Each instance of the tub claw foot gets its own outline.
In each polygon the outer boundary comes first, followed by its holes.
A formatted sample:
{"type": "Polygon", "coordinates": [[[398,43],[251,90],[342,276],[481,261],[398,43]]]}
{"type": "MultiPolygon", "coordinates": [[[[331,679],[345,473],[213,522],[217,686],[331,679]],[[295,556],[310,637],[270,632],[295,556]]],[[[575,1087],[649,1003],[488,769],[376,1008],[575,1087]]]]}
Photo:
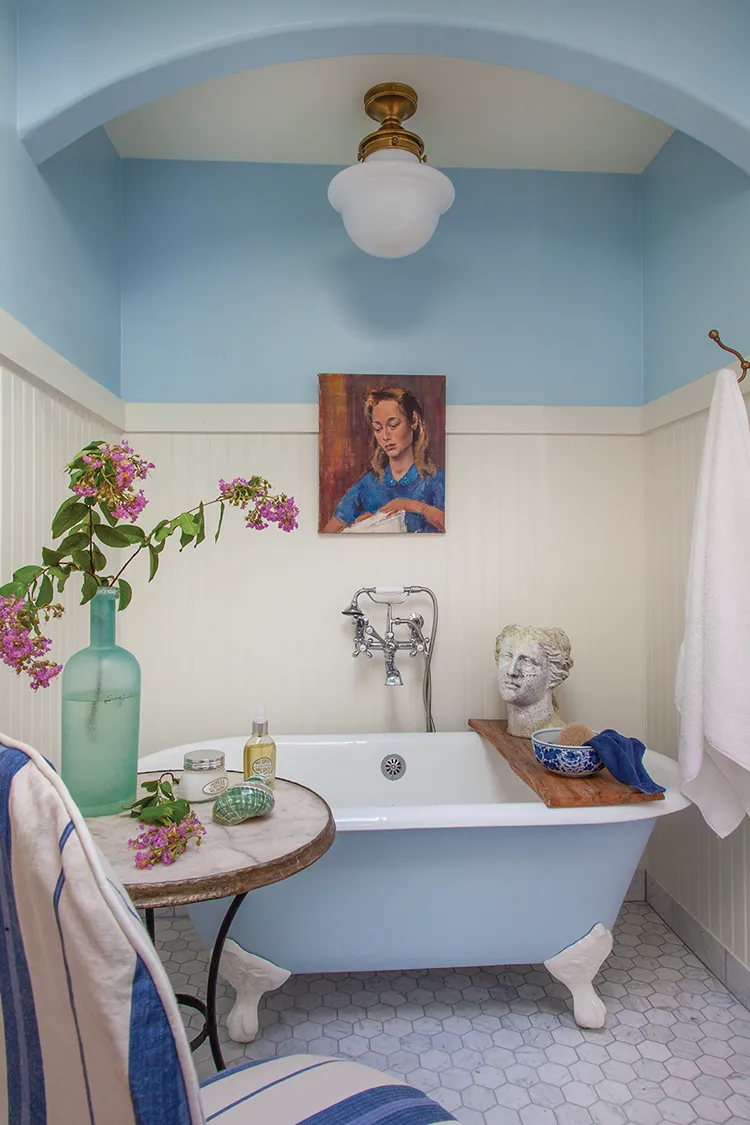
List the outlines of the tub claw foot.
{"type": "Polygon", "coordinates": [[[553,977],[568,987],[573,997],[574,1015],[579,1026],[592,1029],[604,1027],[606,1015],[605,1005],[596,992],[592,982],[602,964],[611,953],[613,942],[613,935],[602,923],[597,923],[588,934],[544,963],[553,977]]]}
{"type": "Polygon", "coordinates": [[[258,1029],[258,1007],[261,997],[268,991],[281,987],[291,975],[289,971],[245,950],[230,938],[225,944],[219,970],[221,976],[236,989],[237,995],[234,1005],[227,1017],[227,1027],[229,1036],[233,1041],[243,1043],[250,1042],[256,1037],[258,1029]]]}

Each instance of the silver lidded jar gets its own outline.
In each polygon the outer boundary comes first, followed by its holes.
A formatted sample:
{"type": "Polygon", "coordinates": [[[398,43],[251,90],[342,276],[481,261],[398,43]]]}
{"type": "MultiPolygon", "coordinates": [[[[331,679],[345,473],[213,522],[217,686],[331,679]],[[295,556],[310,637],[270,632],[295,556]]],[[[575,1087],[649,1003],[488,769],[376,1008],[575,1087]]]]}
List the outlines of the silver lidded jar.
{"type": "Polygon", "coordinates": [[[177,796],[191,803],[196,803],[214,800],[229,787],[229,781],[225,767],[225,754],[217,750],[203,748],[187,751],[184,756],[184,769],[176,790],[177,796]]]}

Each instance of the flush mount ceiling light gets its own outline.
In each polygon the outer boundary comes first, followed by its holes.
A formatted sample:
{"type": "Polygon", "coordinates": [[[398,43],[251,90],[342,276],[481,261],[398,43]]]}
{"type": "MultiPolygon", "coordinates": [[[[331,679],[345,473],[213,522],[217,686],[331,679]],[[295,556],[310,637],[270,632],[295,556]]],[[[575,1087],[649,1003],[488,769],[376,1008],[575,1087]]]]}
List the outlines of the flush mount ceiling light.
{"type": "Polygon", "coordinates": [[[411,86],[397,83],[384,83],[373,87],[364,96],[364,107],[367,115],[380,123],[380,127],[361,141],[358,153],[358,163],[343,170],[334,177],[328,188],[328,198],[333,208],[340,212],[348,235],[359,248],[373,256],[391,258],[407,256],[422,248],[433,235],[440,217],[453,204],[455,193],[451,181],[441,172],[425,164],[424,143],[418,135],[403,128],[402,121],[412,117],[418,106],[417,94],[411,86]]]}

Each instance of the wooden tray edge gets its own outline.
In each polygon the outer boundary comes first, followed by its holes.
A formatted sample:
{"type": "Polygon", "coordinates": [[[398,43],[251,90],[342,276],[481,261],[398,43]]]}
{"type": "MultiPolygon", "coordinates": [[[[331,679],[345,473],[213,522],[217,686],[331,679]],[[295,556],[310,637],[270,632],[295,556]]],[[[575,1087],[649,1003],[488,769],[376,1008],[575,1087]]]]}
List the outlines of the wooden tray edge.
{"type": "MultiPolygon", "coordinates": [[[[467,724],[489,742],[503,757],[513,771],[541,800],[547,808],[602,808],[643,803],[665,799],[665,793],[645,794],[620,782],[605,770],[606,778],[612,787],[612,799],[605,802],[582,799],[588,795],[577,790],[578,799],[572,802],[563,800],[544,783],[546,779],[540,766],[538,774],[519,766],[487,728],[488,724],[504,723],[504,720],[469,719],[467,724]]],[[[573,778],[561,779],[559,775],[551,774],[550,778],[577,786],[588,780],[573,778]]],[[[534,765],[536,765],[530,740],[518,740],[528,744],[528,750],[534,765]]],[[[533,770],[532,762],[528,764],[533,770]]]]}

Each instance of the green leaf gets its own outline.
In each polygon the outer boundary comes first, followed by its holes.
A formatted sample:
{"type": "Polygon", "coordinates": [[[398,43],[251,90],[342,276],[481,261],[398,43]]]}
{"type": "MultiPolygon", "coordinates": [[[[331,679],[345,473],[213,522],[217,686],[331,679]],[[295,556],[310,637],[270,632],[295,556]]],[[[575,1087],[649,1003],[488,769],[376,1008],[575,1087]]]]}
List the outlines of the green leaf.
{"type": "Polygon", "coordinates": [[[91,600],[95,595],[99,585],[95,577],[87,572],[83,576],[81,605],[85,604],[91,600]]]}
{"type": "Polygon", "coordinates": [[[182,512],[178,518],[178,524],[184,533],[191,536],[195,536],[198,532],[199,528],[193,516],[187,512],[182,512]]]}
{"type": "Polygon", "coordinates": [[[115,526],[117,523],[117,517],[114,516],[109,508],[102,502],[100,502],[99,505],[100,510],[107,520],[110,526],[115,526]]]}
{"type": "Polygon", "coordinates": [[[196,547],[205,540],[205,515],[203,502],[201,501],[199,506],[199,510],[197,515],[198,531],[194,546],[196,547]]]}
{"type": "Polygon", "coordinates": [[[189,534],[182,530],[180,540],[180,550],[184,549],[195,537],[193,534],[189,534]]]}
{"type": "Polygon", "coordinates": [[[103,570],[107,565],[107,559],[98,547],[94,544],[91,552],[93,555],[94,570],[98,572],[103,570]]]}
{"type": "Polygon", "coordinates": [[[88,531],[78,530],[66,536],[61,542],[59,546],[60,556],[88,547],[89,541],[89,535],[88,531]]]}
{"type": "Polygon", "coordinates": [[[126,524],[118,527],[118,531],[127,539],[129,544],[144,544],[146,537],[142,528],[135,525],[126,524]]]}
{"type": "Polygon", "coordinates": [[[0,587],[0,596],[16,598],[23,597],[26,593],[27,587],[26,583],[12,581],[0,587]]]}
{"type": "Polygon", "coordinates": [[[149,582],[153,580],[157,572],[159,563],[158,552],[153,546],[149,545],[150,568],[149,571],[149,582]]]}
{"type": "Polygon", "coordinates": [[[49,605],[52,601],[54,591],[51,579],[46,575],[44,575],[40,584],[39,591],[35,603],[36,607],[41,607],[49,605]]]}
{"type": "Polygon", "coordinates": [[[46,566],[52,566],[57,565],[60,561],[64,552],[53,550],[47,547],[42,547],[42,558],[46,566]]]}
{"type": "Polygon", "coordinates": [[[91,572],[91,558],[88,552],[78,550],[71,553],[71,557],[77,568],[85,572],[91,572]]]}
{"type": "Polygon", "coordinates": [[[220,514],[217,528],[215,536],[215,542],[218,542],[219,537],[221,530],[224,516],[225,508],[225,503],[222,501],[220,504],[220,514]]]}
{"type": "Polygon", "coordinates": [[[190,806],[188,802],[182,799],[178,799],[173,804],[172,811],[175,822],[179,822],[185,818],[190,812],[190,806]]]}
{"type": "Polygon", "coordinates": [[[65,570],[59,567],[54,566],[50,566],[49,572],[58,582],[58,587],[57,585],[58,592],[62,593],[70,573],[69,569],[65,570]]]}
{"type": "Polygon", "coordinates": [[[65,508],[65,504],[59,509],[52,523],[52,532],[53,538],[58,538],[66,531],[78,523],[85,517],[87,517],[90,509],[84,504],[76,502],[65,508]]]}
{"type": "Polygon", "coordinates": [[[168,818],[165,819],[165,814],[164,805],[151,805],[143,808],[139,818],[142,822],[147,824],[164,823],[168,822],[168,818]]]}
{"type": "Polygon", "coordinates": [[[156,793],[158,786],[158,780],[143,782],[141,787],[150,793],[156,793]]]}
{"type": "Polygon", "coordinates": [[[160,543],[166,540],[172,533],[174,528],[169,520],[162,520],[155,528],[152,533],[154,539],[160,543]]]}
{"type": "Polygon", "coordinates": [[[95,535],[101,542],[110,547],[117,548],[127,547],[131,542],[125,533],[123,529],[105,524],[98,524],[94,529],[95,535]]]}
{"type": "Polygon", "coordinates": [[[132,588],[128,582],[121,577],[118,581],[118,586],[120,593],[118,611],[121,611],[127,608],[132,598],[132,588]]]}
{"type": "Polygon", "coordinates": [[[42,572],[42,567],[35,565],[27,565],[13,572],[13,581],[24,584],[27,586],[37,578],[42,572]]]}
{"type": "Polygon", "coordinates": [[[72,506],[80,501],[80,498],[75,494],[66,498],[59,507],[55,518],[72,506]]]}
{"type": "Polygon", "coordinates": [[[161,789],[163,793],[169,801],[174,801],[174,794],[173,789],[171,783],[163,780],[160,784],[161,789]]]}

